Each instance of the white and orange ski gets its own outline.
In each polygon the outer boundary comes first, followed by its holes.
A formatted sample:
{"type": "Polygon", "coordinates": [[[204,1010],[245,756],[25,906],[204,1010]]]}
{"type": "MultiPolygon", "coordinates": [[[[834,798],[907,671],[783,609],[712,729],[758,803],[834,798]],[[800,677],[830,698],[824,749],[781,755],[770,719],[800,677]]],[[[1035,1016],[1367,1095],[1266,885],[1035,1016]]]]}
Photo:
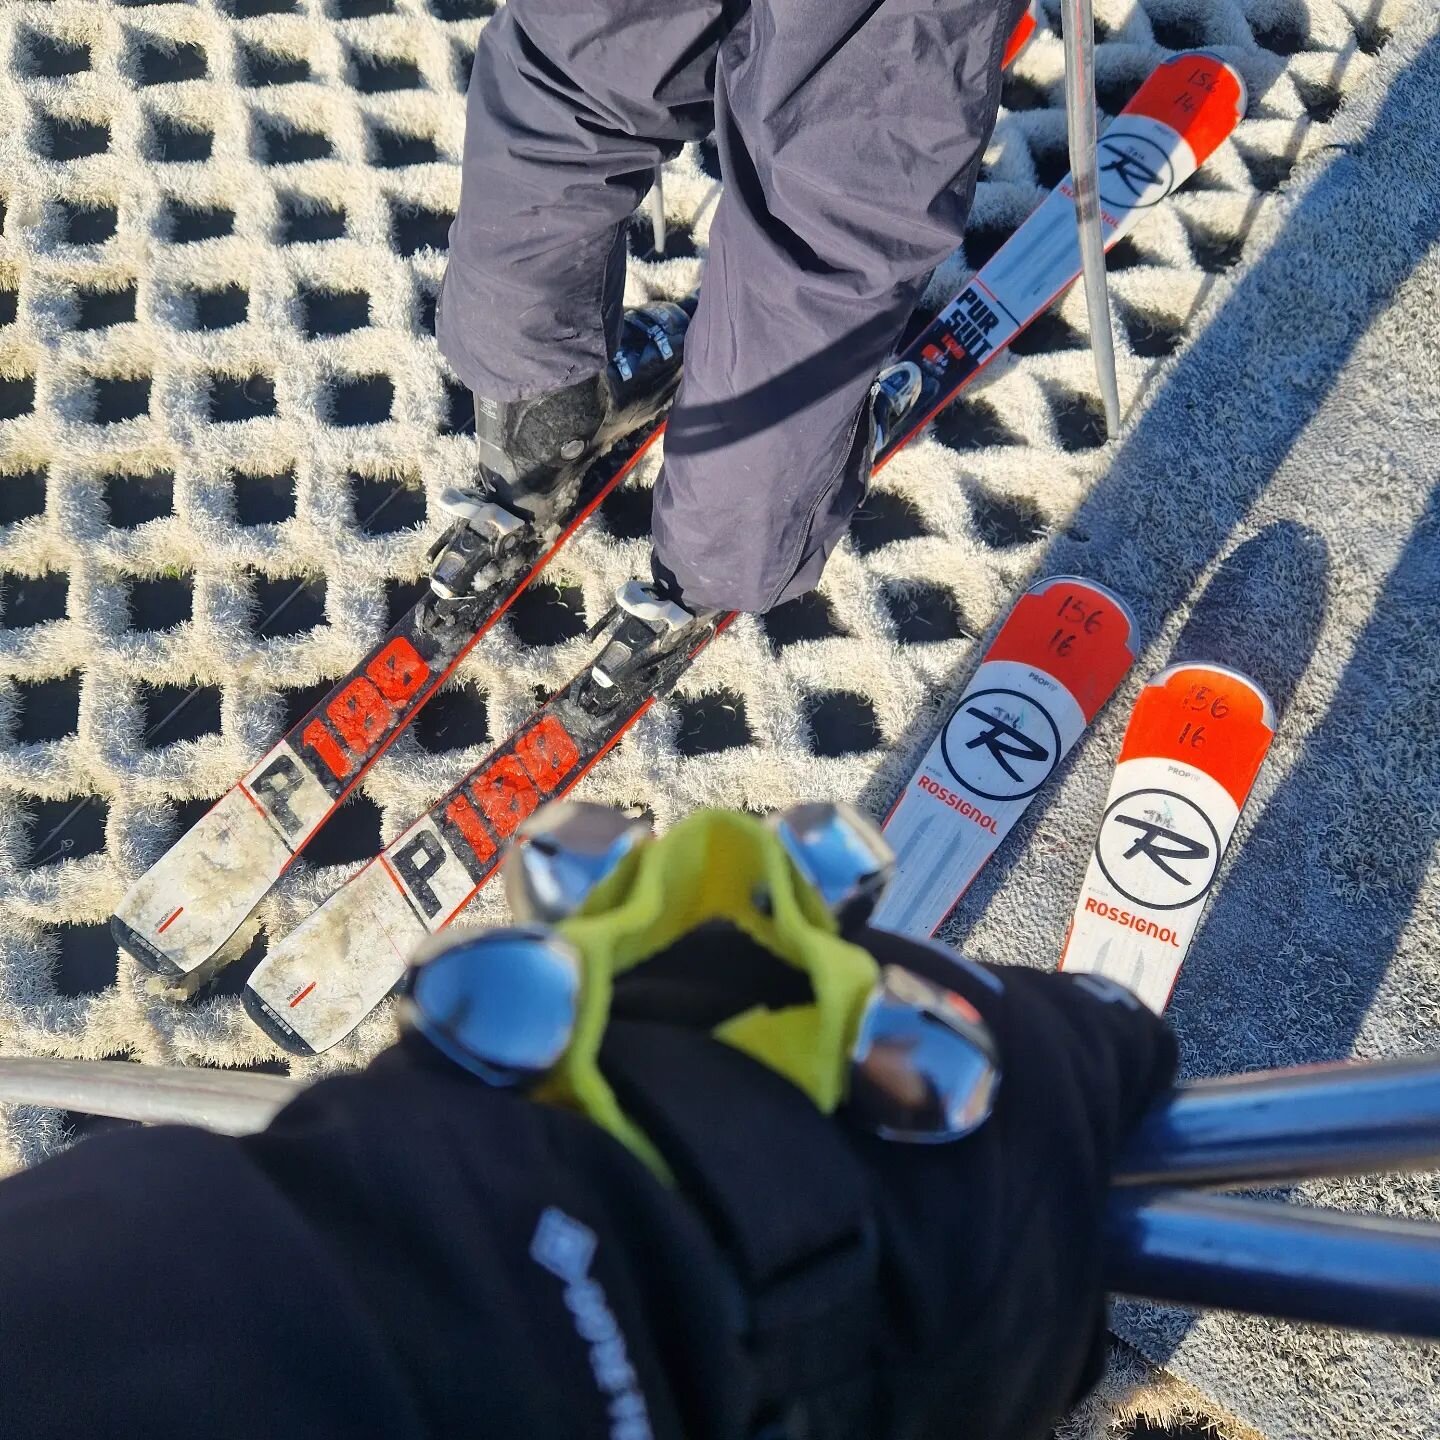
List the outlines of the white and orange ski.
{"type": "Polygon", "coordinates": [[[875,913],[873,923],[898,933],[932,935],[1110,696],[1133,662],[1139,638],[1136,623],[1126,603],[1097,582],[1057,575],[1032,586],[1015,605],[966,690],[885,821],[884,831],[896,854],[896,875],[875,913]]]}
{"type": "Polygon", "coordinates": [[[1238,819],[1272,740],[1276,724],[1274,708],[1262,688],[1239,672],[1211,663],[1183,663],[1167,667],[1141,692],[1126,732],[1095,845],[1060,962],[1062,970],[1100,973],[1128,987],[1157,1013],[1166,1007],[1238,819]]]}

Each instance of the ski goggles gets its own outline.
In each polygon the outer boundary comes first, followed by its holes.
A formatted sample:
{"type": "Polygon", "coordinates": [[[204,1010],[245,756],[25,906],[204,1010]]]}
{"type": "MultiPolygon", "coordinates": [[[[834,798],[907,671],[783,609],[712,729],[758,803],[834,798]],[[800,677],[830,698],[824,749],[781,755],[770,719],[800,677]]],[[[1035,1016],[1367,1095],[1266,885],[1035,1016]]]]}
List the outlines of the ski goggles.
{"type": "Polygon", "coordinates": [[[403,1022],[449,1059],[492,1086],[520,1087],[584,1110],[648,1159],[648,1145],[629,1126],[599,1072],[598,1055],[614,984],[707,920],[730,920],[779,958],[807,972],[815,1001],[776,1012],[759,1005],[725,1024],[723,1038],[802,1086],[816,1103],[889,1140],[942,1144],[973,1132],[991,1112],[1000,1076],[995,1046],[979,1013],[961,995],[896,964],[881,965],[852,940],[884,890],[893,862],[878,829],[847,805],[797,805],[765,822],[727,812],[700,812],[657,841],[642,824],[599,806],[560,801],[537,812],[522,826],[503,875],[518,926],[438,936],[419,953],[402,983],[403,1022]]]}

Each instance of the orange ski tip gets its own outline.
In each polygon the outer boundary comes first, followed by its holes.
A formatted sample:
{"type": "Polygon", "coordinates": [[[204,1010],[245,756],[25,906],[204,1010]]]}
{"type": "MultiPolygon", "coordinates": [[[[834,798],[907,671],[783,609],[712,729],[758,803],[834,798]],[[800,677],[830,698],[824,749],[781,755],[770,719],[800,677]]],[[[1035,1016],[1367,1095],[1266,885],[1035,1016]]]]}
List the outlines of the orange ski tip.
{"type": "Polygon", "coordinates": [[[1060,573],[1045,578],[1031,585],[1026,593],[1044,595],[1060,587],[1081,587],[1108,602],[1123,617],[1128,629],[1125,643],[1133,658],[1139,647],[1140,633],[1138,621],[1127,601],[1117,593],[1099,582],[1082,576],[1065,573],[1060,573]]]}
{"type": "Polygon", "coordinates": [[[1149,757],[1168,759],[1202,770],[1226,789],[1237,806],[1242,809],[1275,733],[1276,712],[1267,694],[1257,683],[1235,669],[1206,661],[1171,664],[1147,684],[1136,704],[1117,761],[1149,757]]]}
{"type": "Polygon", "coordinates": [[[1268,694],[1260,684],[1238,669],[1214,662],[1204,661],[1183,661],[1173,663],[1158,673],[1149,683],[1176,691],[1186,684],[1197,681],[1217,686],[1227,683],[1239,687],[1246,695],[1246,709],[1273,735],[1277,723],[1275,707],[1268,694]]]}
{"type": "Polygon", "coordinates": [[[1236,69],[1211,51],[1195,50],[1178,53],[1155,69],[1123,110],[1121,114],[1142,114],[1168,125],[1188,143],[1198,167],[1229,137],[1247,110],[1248,98],[1244,80],[1236,69]]]}
{"type": "Polygon", "coordinates": [[[1090,723],[1133,663],[1138,644],[1139,628],[1130,607],[1118,596],[1098,582],[1060,574],[1033,584],[1018,600],[986,655],[985,661],[1006,660],[1043,670],[1064,685],[1079,705],[1090,723]]]}

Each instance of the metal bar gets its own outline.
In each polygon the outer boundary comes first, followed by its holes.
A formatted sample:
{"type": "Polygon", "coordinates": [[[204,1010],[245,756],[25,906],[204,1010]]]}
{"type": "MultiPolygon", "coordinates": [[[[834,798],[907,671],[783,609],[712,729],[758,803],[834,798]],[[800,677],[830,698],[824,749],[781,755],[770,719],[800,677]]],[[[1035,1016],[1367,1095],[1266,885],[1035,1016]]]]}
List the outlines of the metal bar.
{"type": "Polygon", "coordinates": [[[38,1105],[148,1123],[190,1123],[222,1134],[241,1135],[264,1129],[276,1112],[307,1087],[304,1081],[286,1077],[197,1068],[148,1066],[123,1062],[0,1058],[0,1103],[38,1105]]]}
{"type": "Polygon", "coordinates": [[[654,178],[649,197],[649,203],[654,253],[657,258],[663,258],[666,249],[667,233],[662,166],[657,164],[654,169],[654,178]]]}
{"type": "Polygon", "coordinates": [[[1098,145],[1094,71],[1094,26],[1091,0],[1064,0],[1061,6],[1065,64],[1065,98],[1071,177],[1092,352],[1104,406],[1107,432],[1112,439],[1119,432],[1121,414],[1105,260],[1099,197],[1098,145]]]}
{"type": "MultiPolygon", "coordinates": [[[[1315,1323],[1440,1340],[1440,1227],[1231,1198],[1133,1188],[1112,1193],[1107,1220],[1107,1284],[1113,1291],[1182,1305],[1229,1309],[1315,1323]]],[[[1122,1183],[1171,1174],[1273,1178],[1299,1164],[1325,1166],[1323,1174],[1389,1168],[1396,1158],[1434,1160],[1433,1103],[1440,1065],[1432,1060],[1275,1073],[1189,1087],[1161,1105],[1128,1153],[1122,1183]],[[1245,1138],[1233,1157],[1226,1149],[1227,1130],[1245,1138]],[[1378,1113],[1377,1140],[1367,1139],[1365,1127],[1378,1113]]],[[[153,1123],[190,1123],[230,1135],[262,1129],[308,1082],[284,1077],[122,1063],[0,1058],[0,1103],[46,1105],[153,1123]]]]}
{"type": "Polygon", "coordinates": [[[1440,1055],[1382,1062],[1334,1064],[1204,1081],[1180,1089],[1152,1111],[1128,1141],[1113,1178],[1114,1184],[1230,1188],[1314,1177],[1440,1168],[1440,1055]]]}
{"type": "Polygon", "coordinates": [[[1294,1207],[1252,1200],[1171,1192],[1112,1194],[1107,1220],[1106,1285],[1114,1293],[1207,1309],[1217,1308],[1317,1324],[1425,1339],[1440,1339],[1440,1226],[1294,1207]]]}

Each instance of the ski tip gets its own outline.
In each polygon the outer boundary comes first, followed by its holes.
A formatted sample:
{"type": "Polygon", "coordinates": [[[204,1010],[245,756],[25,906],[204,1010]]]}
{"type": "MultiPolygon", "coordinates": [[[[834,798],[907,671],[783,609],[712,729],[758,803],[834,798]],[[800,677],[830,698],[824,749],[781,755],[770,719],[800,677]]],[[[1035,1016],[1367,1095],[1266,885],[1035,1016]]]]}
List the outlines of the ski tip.
{"type": "Polygon", "coordinates": [[[1251,690],[1260,702],[1262,720],[1266,728],[1273,733],[1277,727],[1278,720],[1276,708],[1264,687],[1247,674],[1233,667],[1202,659],[1192,659],[1172,663],[1156,674],[1149,684],[1163,688],[1174,675],[1187,671],[1199,670],[1224,676],[1230,680],[1251,690]]]}
{"type": "Polygon", "coordinates": [[[1234,106],[1234,117],[1236,124],[1248,114],[1248,86],[1241,72],[1216,51],[1205,48],[1196,48],[1188,51],[1180,52],[1172,58],[1172,63],[1201,60],[1215,64],[1225,71],[1235,85],[1234,106]]]}
{"type": "Polygon", "coordinates": [[[1153,71],[1125,107],[1122,114],[1143,115],[1165,124],[1186,142],[1198,167],[1230,136],[1248,109],[1248,89],[1238,70],[1213,51],[1198,49],[1178,53],[1164,61],[1153,71]]]}
{"type": "Polygon", "coordinates": [[[138,963],[148,970],[169,980],[179,980],[185,978],[187,972],[170,957],[132,927],[118,913],[111,916],[110,929],[117,946],[138,963]]]}
{"type": "Polygon", "coordinates": [[[1082,586],[1094,591],[1115,606],[1126,620],[1128,627],[1127,647],[1132,657],[1138,655],[1141,635],[1138,619],[1128,602],[1111,588],[1091,578],[1067,573],[1048,575],[1029,587],[1027,593],[1042,595],[1056,585],[1082,586]]]}
{"type": "Polygon", "coordinates": [[[285,1051],[298,1056],[312,1057],[319,1053],[290,1026],[257,991],[247,984],[241,993],[242,1005],[247,1015],[263,1033],[285,1051]]]}

